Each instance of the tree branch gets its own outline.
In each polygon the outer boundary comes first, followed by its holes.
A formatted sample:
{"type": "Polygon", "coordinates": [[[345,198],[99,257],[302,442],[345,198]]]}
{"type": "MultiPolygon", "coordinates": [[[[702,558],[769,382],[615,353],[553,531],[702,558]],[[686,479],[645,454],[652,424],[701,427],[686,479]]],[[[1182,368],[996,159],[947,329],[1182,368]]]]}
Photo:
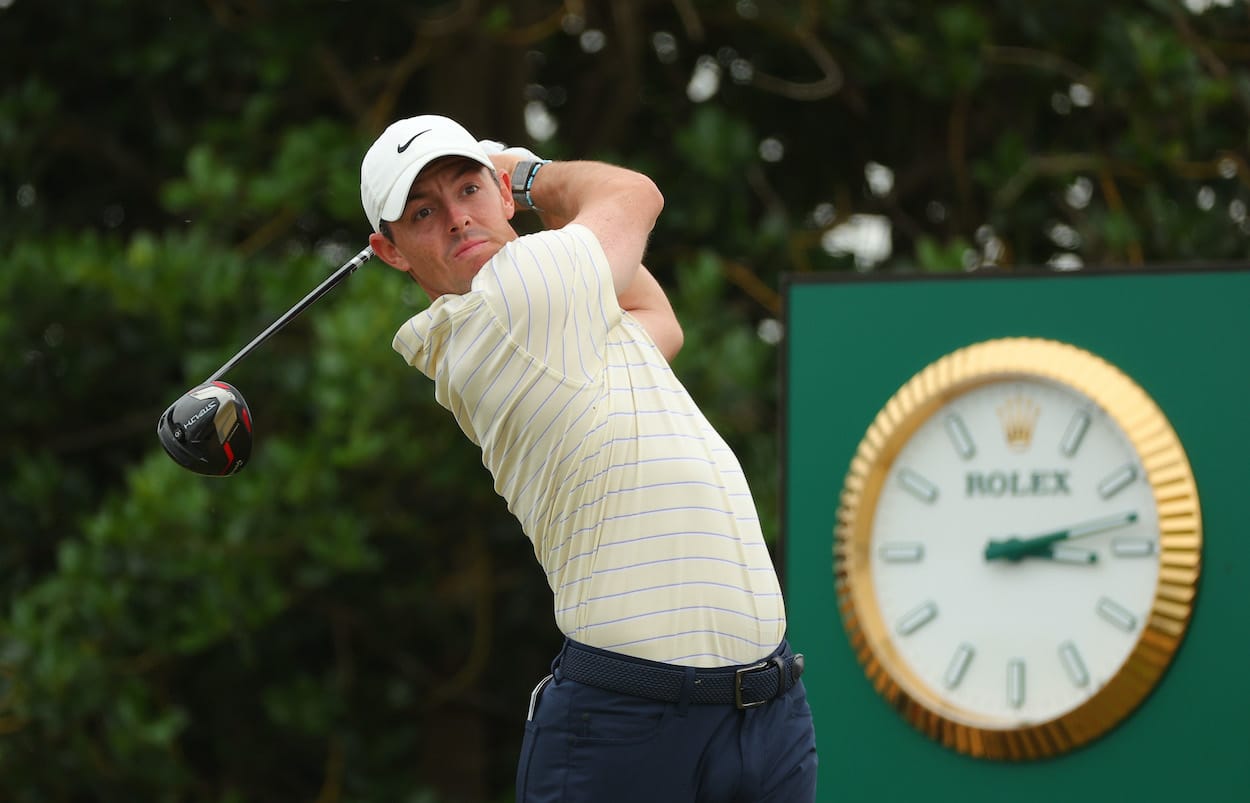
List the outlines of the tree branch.
{"type": "MultiPolygon", "coordinates": [[[[1114,212],[1129,217],[1117,184],[1112,175],[1110,170],[1105,166],[1099,170],[1099,180],[1109,208],[1114,212]]],[[[1140,242],[1137,237],[1133,235],[1127,245],[1127,258],[1131,265],[1140,266],[1144,264],[1144,255],[1140,242]]]]}
{"type": "Polygon", "coordinates": [[[1038,177],[1082,172],[1100,172],[1106,170],[1115,175],[1131,177],[1137,179],[1143,178],[1142,172],[1134,166],[1112,162],[1102,155],[1085,153],[1063,153],[1059,154],[1041,154],[1030,157],[1012,177],[1002,184],[994,196],[994,206],[1001,209],[1013,204],[1038,177]]]}
{"type": "Polygon", "coordinates": [[[1239,102],[1244,113],[1250,117],[1250,90],[1245,89],[1244,82],[1234,80],[1228,67],[1214,52],[1194,29],[1190,23],[1188,13],[1178,0],[1172,0],[1169,16],[1179,36],[1194,53],[1210,74],[1221,80],[1229,83],[1239,102]]]}
{"type": "Polygon", "coordinates": [[[837,93],[843,82],[843,74],[833,55],[810,31],[803,28],[797,28],[792,31],[792,37],[811,57],[822,74],[821,78],[812,82],[797,82],[779,78],[759,71],[753,72],[750,83],[757,88],[797,101],[814,101],[829,97],[837,93]]]}
{"type": "Polygon", "coordinates": [[[994,64],[1022,66],[1063,75],[1073,82],[1093,87],[1097,80],[1096,76],[1090,71],[1056,54],[1031,48],[995,45],[988,45],[982,48],[983,59],[994,64]]]}

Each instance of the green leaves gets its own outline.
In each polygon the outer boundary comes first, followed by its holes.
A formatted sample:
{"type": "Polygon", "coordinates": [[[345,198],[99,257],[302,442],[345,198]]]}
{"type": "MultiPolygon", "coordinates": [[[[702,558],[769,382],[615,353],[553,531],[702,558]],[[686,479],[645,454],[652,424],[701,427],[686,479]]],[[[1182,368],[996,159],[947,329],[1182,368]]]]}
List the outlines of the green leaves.
{"type": "Polygon", "coordinates": [[[676,141],[679,152],[686,164],[701,173],[704,180],[724,182],[729,176],[740,176],[743,166],[754,160],[755,140],[751,131],[743,121],[729,117],[724,110],[716,106],[702,105],[696,108],[689,124],[677,132],[676,141]]]}
{"type": "Polygon", "coordinates": [[[926,237],[919,240],[916,246],[917,264],[922,271],[935,273],[942,272],[955,272],[966,269],[966,263],[969,254],[973,252],[969,244],[960,238],[942,244],[933,239],[926,237]]]}
{"type": "Polygon", "coordinates": [[[359,211],[359,154],[363,145],[343,124],[320,120],[287,129],[268,155],[268,162],[245,173],[235,154],[224,155],[217,146],[202,143],[193,147],[187,155],[185,177],[168,183],[162,199],[170,211],[183,215],[200,229],[211,228],[227,234],[241,233],[278,222],[277,235],[288,232],[298,216],[327,215],[335,219],[364,218],[359,211]]]}

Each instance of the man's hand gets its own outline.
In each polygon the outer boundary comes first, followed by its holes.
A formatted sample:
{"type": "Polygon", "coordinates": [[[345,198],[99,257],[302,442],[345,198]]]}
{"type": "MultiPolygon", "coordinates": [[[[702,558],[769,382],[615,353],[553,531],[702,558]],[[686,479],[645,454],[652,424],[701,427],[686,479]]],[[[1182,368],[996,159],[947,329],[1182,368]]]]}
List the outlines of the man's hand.
{"type": "MultiPolygon", "coordinates": [[[[506,176],[510,179],[514,168],[520,161],[545,161],[530,150],[520,146],[509,147],[501,142],[490,140],[481,140],[479,142],[501,176],[506,176]]],[[[553,229],[558,226],[548,226],[553,229]]]]}
{"type": "MultiPolygon", "coordinates": [[[[523,161],[546,162],[547,160],[528,149],[520,146],[506,146],[504,143],[492,140],[481,140],[479,143],[491,159],[497,172],[502,176],[507,176],[510,184],[511,176],[517,164],[523,161]]],[[[558,229],[569,223],[571,219],[545,210],[535,209],[545,229],[558,229]]]]}
{"type": "Polygon", "coordinates": [[[528,149],[520,146],[507,146],[501,142],[490,140],[481,140],[479,143],[488,155],[492,157],[498,154],[507,154],[511,156],[515,156],[519,160],[544,161],[543,159],[528,149]]]}

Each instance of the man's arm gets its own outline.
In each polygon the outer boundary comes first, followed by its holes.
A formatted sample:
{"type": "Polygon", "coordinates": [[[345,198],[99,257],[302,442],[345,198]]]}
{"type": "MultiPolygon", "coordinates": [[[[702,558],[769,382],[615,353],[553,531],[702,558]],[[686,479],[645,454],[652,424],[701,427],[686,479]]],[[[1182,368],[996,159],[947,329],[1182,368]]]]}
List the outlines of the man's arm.
{"type": "MultiPolygon", "coordinates": [[[[637,172],[600,162],[573,161],[546,163],[536,175],[530,192],[535,205],[553,220],[579,223],[594,232],[606,256],[618,296],[630,285],[641,264],[648,237],[663,206],[663,198],[652,180],[637,172]]],[[[510,183],[511,172],[520,158],[507,152],[491,155],[502,180],[510,183]]]]}
{"type": "MultiPolygon", "coordinates": [[[[664,291],[641,261],[648,237],[663,204],[662,195],[649,178],[633,171],[599,162],[555,162],[544,165],[539,171],[530,191],[546,228],[558,228],[575,221],[594,232],[608,259],[618,300],[623,310],[631,313],[647,331],[667,360],[673,359],[683,344],[684,334],[664,291]]],[[[513,168],[521,158],[514,153],[491,153],[502,180],[509,180],[513,168]]]]}
{"type": "Polygon", "coordinates": [[[663,289],[645,265],[640,265],[630,286],[617,296],[622,309],[628,312],[643,326],[667,361],[671,362],[680,350],[684,341],[684,333],[673,309],[663,289]]]}

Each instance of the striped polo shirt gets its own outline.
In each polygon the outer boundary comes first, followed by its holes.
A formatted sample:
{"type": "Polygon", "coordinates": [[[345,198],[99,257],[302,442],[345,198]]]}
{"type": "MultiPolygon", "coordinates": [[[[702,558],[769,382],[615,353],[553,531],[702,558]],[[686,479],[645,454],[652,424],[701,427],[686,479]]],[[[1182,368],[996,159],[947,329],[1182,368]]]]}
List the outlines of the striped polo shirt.
{"type": "Polygon", "coordinates": [[[480,449],[495,486],[528,536],[554,593],[556,622],[566,636],[589,645],[650,660],[701,667],[744,664],[768,655],[781,641],[786,627],[783,600],[748,485],[738,460],[703,415],[642,326],[619,308],[605,254],[592,231],[576,224],[522,237],[506,245],[476,276],[468,294],[442,296],[399,328],[392,345],[405,360],[434,380],[436,398],[480,449]]]}

